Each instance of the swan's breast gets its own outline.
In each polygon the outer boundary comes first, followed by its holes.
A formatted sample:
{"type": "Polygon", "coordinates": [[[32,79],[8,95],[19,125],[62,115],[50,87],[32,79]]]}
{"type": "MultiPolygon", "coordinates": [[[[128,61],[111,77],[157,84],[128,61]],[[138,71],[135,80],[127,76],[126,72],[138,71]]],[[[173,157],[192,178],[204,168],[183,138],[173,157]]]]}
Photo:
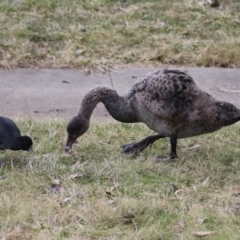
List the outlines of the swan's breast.
{"type": "Polygon", "coordinates": [[[171,129],[168,123],[164,120],[159,120],[155,118],[155,119],[151,117],[151,114],[147,115],[142,116],[141,121],[142,122],[146,124],[149,128],[158,133],[166,137],[170,137],[171,133],[171,129]]]}
{"type": "Polygon", "coordinates": [[[164,121],[162,120],[163,121],[158,121],[156,125],[156,123],[151,127],[153,127],[152,129],[159,133],[159,134],[164,136],[166,137],[170,137],[171,133],[169,125],[164,121]]]}

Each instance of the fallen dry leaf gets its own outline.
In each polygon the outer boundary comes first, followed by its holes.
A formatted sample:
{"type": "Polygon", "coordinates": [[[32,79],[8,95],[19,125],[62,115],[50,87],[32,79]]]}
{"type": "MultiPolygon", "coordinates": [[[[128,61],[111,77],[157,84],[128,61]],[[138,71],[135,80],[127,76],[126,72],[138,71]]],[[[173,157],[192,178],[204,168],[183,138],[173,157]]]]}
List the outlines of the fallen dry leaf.
{"type": "Polygon", "coordinates": [[[80,174],[74,173],[76,174],[72,174],[67,178],[70,180],[72,180],[78,178],[82,178],[83,176],[84,175],[80,174]]]}
{"type": "Polygon", "coordinates": [[[210,180],[209,176],[203,181],[202,186],[206,187],[209,186],[209,180],[210,180]]]}
{"type": "Polygon", "coordinates": [[[48,192],[52,193],[63,192],[64,192],[64,187],[59,184],[60,185],[56,184],[52,184],[50,188],[49,187],[48,192]]]}
{"type": "Polygon", "coordinates": [[[178,197],[182,197],[184,192],[184,190],[182,189],[179,189],[173,193],[178,197]]]}
{"type": "Polygon", "coordinates": [[[71,199],[71,197],[67,197],[63,199],[62,202],[65,203],[69,202],[71,199]]]}
{"type": "Polygon", "coordinates": [[[110,205],[115,205],[116,203],[116,201],[112,199],[110,199],[110,201],[109,199],[107,203],[110,205]]]}
{"type": "Polygon", "coordinates": [[[237,188],[233,188],[232,194],[235,196],[239,196],[240,194],[240,187],[235,187],[237,188]]]}
{"type": "Polygon", "coordinates": [[[112,192],[106,190],[105,192],[108,197],[114,197],[114,194],[113,196],[112,192]]]}
{"type": "Polygon", "coordinates": [[[215,233],[215,231],[199,231],[197,232],[193,232],[194,235],[201,236],[205,236],[210,235],[215,233]]]}
{"type": "Polygon", "coordinates": [[[202,143],[197,143],[188,147],[184,148],[184,150],[192,150],[197,149],[201,147],[202,143]]]}
{"type": "Polygon", "coordinates": [[[51,185],[51,186],[48,190],[48,192],[53,193],[55,193],[60,192],[60,193],[64,192],[65,189],[64,188],[60,183],[60,180],[56,179],[55,179],[51,185]]]}
{"type": "Polygon", "coordinates": [[[174,192],[174,195],[179,198],[181,198],[187,195],[188,194],[190,194],[197,190],[198,189],[194,186],[191,188],[185,188],[179,189],[174,192]]]}
{"type": "Polygon", "coordinates": [[[207,219],[208,218],[204,218],[198,217],[197,220],[200,224],[203,224],[207,219]]]}

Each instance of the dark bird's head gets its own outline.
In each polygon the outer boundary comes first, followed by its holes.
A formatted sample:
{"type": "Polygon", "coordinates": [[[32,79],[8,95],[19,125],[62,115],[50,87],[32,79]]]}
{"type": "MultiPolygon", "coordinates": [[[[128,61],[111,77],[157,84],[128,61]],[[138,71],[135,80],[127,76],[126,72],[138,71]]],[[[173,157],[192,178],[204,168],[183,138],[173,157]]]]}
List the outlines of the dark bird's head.
{"type": "Polygon", "coordinates": [[[17,145],[19,150],[30,151],[32,154],[33,152],[32,147],[33,143],[32,139],[30,137],[26,136],[22,136],[20,137],[19,137],[17,141],[17,145]]]}
{"type": "Polygon", "coordinates": [[[66,151],[70,150],[70,149],[72,145],[76,140],[78,138],[81,136],[88,130],[89,126],[89,121],[85,118],[81,116],[75,116],[77,117],[73,117],[69,122],[67,126],[67,130],[68,138],[66,143],[65,150],[66,151]]]}

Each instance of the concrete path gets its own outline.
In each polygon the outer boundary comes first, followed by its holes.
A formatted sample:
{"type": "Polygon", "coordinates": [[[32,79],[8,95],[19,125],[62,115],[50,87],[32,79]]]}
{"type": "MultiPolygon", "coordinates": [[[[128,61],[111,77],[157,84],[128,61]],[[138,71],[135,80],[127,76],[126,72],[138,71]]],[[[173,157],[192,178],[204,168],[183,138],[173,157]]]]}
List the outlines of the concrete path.
{"type": "MultiPolygon", "coordinates": [[[[9,71],[5,70],[0,70],[0,115],[14,118],[19,117],[32,117],[30,118],[54,117],[68,119],[77,113],[82,98],[90,89],[97,85],[107,85],[111,86],[119,92],[119,94],[124,94],[135,81],[149,72],[157,70],[157,68],[138,68],[123,68],[109,74],[102,74],[86,75],[82,72],[78,70],[54,69],[42,69],[38,70],[32,69],[17,69],[9,71]]],[[[199,68],[180,68],[187,71],[201,88],[209,93],[219,100],[231,102],[240,108],[240,69],[199,68]]],[[[103,120],[110,120],[109,115],[102,104],[99,104],[93,114],[93,118],[97,118],[103,120]]]]}

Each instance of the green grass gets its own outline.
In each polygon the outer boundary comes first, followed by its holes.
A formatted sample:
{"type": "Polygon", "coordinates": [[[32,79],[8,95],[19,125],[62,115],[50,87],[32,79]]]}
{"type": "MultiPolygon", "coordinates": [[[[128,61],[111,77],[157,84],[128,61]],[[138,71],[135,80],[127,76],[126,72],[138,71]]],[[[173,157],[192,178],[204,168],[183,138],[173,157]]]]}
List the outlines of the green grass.
{"type": "Polygon", "coordinates": [[[159,1],[147,0],[129,0],[125,1],[99,0],[86,1],[82,0],[23,0],[19,1],[13,0],[1,0],[0,5],[0,67],[6,68],[17,67],[48,67],[57,68],[62,67],[83,69],[87,71],[93,70],[103,72],[116,66],[131,65],[153,65],[157,66],[170,65],[231,67],[240,67],[240,14],[240,0],[230,0],[220,1],[221,5],[219,8],[211,8],[207,1],[189,0],[178,1],[174,0],[163,0],[159,1]]]}
{"type": "MultiPolygon", "coordinates": [[[[9,151],[0,152],[0,158],[6,165],[0,167],[0,239],[9,240],[57,240],[62,239],[81,240],[130,239],[145,240],[200,239],[194,232],[214,231],[203,239],[221,240],[238,239],[240,234],[239,226],[240,202],[240,151],[239,125],[232,126],[212,134],[180,140],[178,144],[179,161],[168,163],[154,163],[155,156],[168,154],[170,146],[168,139],[162,139],[136,157],[131,157],[121,154],[119,146],[142,138],[153,133],[141,124],[130,124],[110,123],[92,124],[90,129],[73,148],[73,156],[64,151],[66,122],[59,120],[38,121],[28,120],[17,120],[23,133],[33,137],[35,154],[9,151]],[[64,188],[62,192],[51,193],[49,188],[58,179],[64,188]]],[[[152,1],[140,0],[115,1],[107,0],[68,0],[1,0],[0,5],[0,68],[25,67],[79,68],[88,71],[96,71],[103,72],[116,66],[131,65],[157,66],[170,65],[231,67],[240,67],[240,4],[239,0],[222,0],[220,8],[211,8],[205,1],[185,0],[181,1],[171,0],[152,1]]]]}
{"type": "Polygon", "coordinates": [[[85,240],[94,239],[165,239],[200,239],[192,232],[207,231],[214,231],[214,233],[204,238],[217,240],[238,239],[240,233],[239,228],[240,201],[239,196],[233,194],[240,185],[240,149],[239,125],[229,127],[212,134],[180,140],[178,146],[179,161],[170,163],[154,163],[155,156],[169,154],[169,143],[167,139],[160,140],[137,157],[129,157],[121,154],[119,146],[125,143],[138,140],[152,133],[149,129],[139,124],[122,124],[118,123],[104,124],[92,124],[89,131],[73,146],[74,157],[64,152],[66,122],[58,120],[45,121],[19,120],[17,122],[24,134],[28,134],[33,138],[35,155],[25,152],[1,151],[0,156],[1,160],[5,161],[5,165],[0,172],[0,239],[12,240],[41,239],[51,240],[68,239],[81,239],[85,240]],[[64,192],[50,193],[49,188],[57,178],[64,188],[64,192]]]}

